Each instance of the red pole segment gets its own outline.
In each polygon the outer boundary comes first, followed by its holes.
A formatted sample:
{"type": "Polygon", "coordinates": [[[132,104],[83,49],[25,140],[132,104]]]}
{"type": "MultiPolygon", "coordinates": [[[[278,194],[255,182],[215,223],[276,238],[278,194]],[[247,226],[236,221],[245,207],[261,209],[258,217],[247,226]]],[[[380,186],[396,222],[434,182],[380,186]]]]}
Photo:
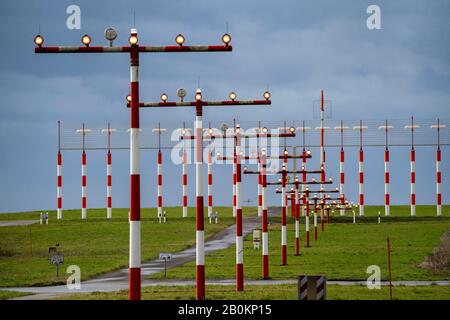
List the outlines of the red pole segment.
{"type": "MultiPolygon", "coordinates": [[[[130,246],[129,269],[129,300],[141,300],[141,241],[140,208],[140,141],[139,118],[139,80],[138,76],[139,62],[139,47],[137,44],[130,47],[130,93],[131,97],[130,108],[130,246]]],[[[132,29],[131,34],[137,35],[137,30],[132,29]]]]}
{"type": "Polygon", "coordinates": [[[58,121],[58,143],[57,164],[57,219],[60,220],[62,219],[62,157],[60,149],[60,121],[58,121]]]}
{"type": "Polygon", "coordinates": [[[298,195],[298,184],[296,184],[296,192],[291,195],[291,204],[292,210],[295,220],[295,256],[297,256],[300,254],[300,250],[299,229],[299,213],[298,211],[299,207],[297,203],[298,195]]]}

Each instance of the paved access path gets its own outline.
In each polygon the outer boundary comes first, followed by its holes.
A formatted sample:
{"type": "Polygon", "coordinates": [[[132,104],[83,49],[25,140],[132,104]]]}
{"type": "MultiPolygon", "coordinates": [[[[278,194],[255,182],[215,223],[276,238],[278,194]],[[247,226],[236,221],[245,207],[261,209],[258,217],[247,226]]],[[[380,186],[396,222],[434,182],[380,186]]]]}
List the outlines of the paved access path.
{"type": "Polygon", "coordinates": [[[0,221],[0,227],[19,226],[23,226],[35,224],[35,223],[39,223],[39,220],[12,220],[10,221],[0,221]]]}

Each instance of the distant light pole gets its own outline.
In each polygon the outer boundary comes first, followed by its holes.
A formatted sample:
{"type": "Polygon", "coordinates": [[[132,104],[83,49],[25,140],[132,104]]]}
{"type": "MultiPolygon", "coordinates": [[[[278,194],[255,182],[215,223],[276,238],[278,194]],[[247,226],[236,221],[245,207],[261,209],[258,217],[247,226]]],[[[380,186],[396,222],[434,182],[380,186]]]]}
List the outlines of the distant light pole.
{"type": "Polygon", "coordinates": [[[106,129],[102,129],[102,133],[107,133],[107,151],[108,149],[107,156],[107,209],[107,219],[111,219],[112,217],[112,157],[111,153],[110,148],[111,133],[116,132],[116,129],[111,129],[110,127],[110,123],[108,123],[108,128],[106,129]]]}

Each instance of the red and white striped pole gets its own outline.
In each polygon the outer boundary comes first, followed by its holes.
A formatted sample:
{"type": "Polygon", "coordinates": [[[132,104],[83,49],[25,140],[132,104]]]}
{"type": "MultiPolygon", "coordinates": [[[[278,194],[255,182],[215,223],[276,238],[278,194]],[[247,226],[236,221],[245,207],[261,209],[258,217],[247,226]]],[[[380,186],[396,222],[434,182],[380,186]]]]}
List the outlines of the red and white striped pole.
{"type": "Polygon", "coordinates": [[[268,219],[267,196],[266,192],[267,184],[267,176],[266,155],[265,150],[261,150],[261,170],[262,168],[261,175],[261,186],[262,208],[262,273],[263,279],[269,279],[269,265],[268,236],[268,219]]]}
{"type": "Polygon", "coordinates": [[[282,248],[281,253],[281,265],[283,266],[287,265],[287,244],[286,225],[287,207],[286,184],[287,176],[286,172],[287,160],[287,151],[285,148],[284,153],[282,171],[282,193],[281,195],[282,201],[281,234],[281,244],[282,248]]]}
{"type": "Polygon", "coordinates": [[[233,213],[233,217],[236,217],[236,152],[235,147],[233,153],[234,153],[233,170],[233,190],[232,189],[233,195],[233,204],[232,209],[233,213]]]}
{"type": "Polygon", "coordinates": [[[211,221],[213,214],[213,204],[212,185],[213,181],[212,168],[212,151],[210,150],[209,149],[208,154],[207,170],[208,176],[208,185],[207,189],[208,195],[208,217],[211,221]]]}
{"type": "MultiPolygon", "coordinates": [[[[343,139],[343,132],[344,128],[343,126],[343,122],[341,119],[341,125],[340,129],[341,133],[341,141],[340,160],[340,183],[339,187],[340,193],[342,196],[344,194],[345,178],[344,166],[345,160],[344,144],[343,139]]],[[[340,216],[345,216],[345,209],[341,207],[340,212],[340,216]]],[[[344,202],[340,204],[344,205],[344,202]]]]}
{"type": "Polygon", "coordinates": [[[415,159],[414,138],[414,117],[411,117],[411,141],[410,162],[410,200],[411,212],[411,216],[416,216],[416,203],[415,184],[416,177],[415,174],[415,159]]]}
{"type": "Polygon", "coordinates": [[[87,216],[87,211],[86,207],[87,199],[86,188],[87,184],[86,173],[86,163],[85,142],[85,127],[83,122],[82,130],[81,135],[82,133],[82,148],[81,169],[81,173],[82,177],[81,186],[81,196],[82,210],[81,208],[82,219],[85,220],[87,216]]]}
{"type": "MultiPolygon", "coordinates": [[[[138,77],[139,61],[139,44],[130,45],[130,94],[131,98],[130,105],[130,244],[129,267],[129,300],[141,300],[141,241],[140,208],[140,140],[139,117],[139,81],[138,77]]],[[[137,37],[137,29],[131,29],[131,36],[137,37]]]]}
{"type": "Polygon", "coordinates": [[[441,158],[440,137],[440,127],[441,129],[440,121],[441,120],[437,119],[437,126],[433,126],[431,127],[436,127],[437,131],[437,141],[436,162],[436,205],[437,215],[438,217],[442,216],[442,205],[441,184],[441,158]]]}
{"type": "Polygon", "coordinates": [[[62,158],[60,146],[60,121],[58,121],[58,144],[57,165],[57,219],[60,220],[62,219],[62,158]]]}
{"type": "Polygon", "coordinates": [[[317,195],[314,195],[313,202],[314,200],[314,240],[317,241],[318,239],[318,234],[317,217],[317,210],[318,208],[317,203],[318,199],[317,195]]]}
{"type": "Polygon", "coordinates": [[[305,210],[305,221],[306,241],[306,247],[310,247],[310,218],[309,214],[310,210],[309,205],[309,192],[306,188],[306,190],[303,194],[303,203],[305,210]]]}
{"type": "Polygon", "coordinates": [[[108,135],[108,143],[107,164],[107,219],[111,219],[112,217],[112,165],[112,156],[110,150],[110,144],[111,130],[109,122],[107,131],[108,135]]]}
{"type": "Polygon", "coordinates": [[[258,174],[258,186],[257,190],[258,194],[258,216],[262,216],[262,180],[261,169],[262,171],[260,158],[259,156],[257,162],[258,174]]]}
{"type": "Polygon", "coordinates": [[[390,193],[389,189],[390,183],[390,174],[389,167],[390,157],[388,139],[388,131],[389,129],[387,119],[385,125],[386,145],[384,157],[384,161],[385,181],[385,216],[390,216],[390,193]]]}
{"type": "Polygon", "coordinates": [[[300,238],[299,223],[299,207],[297,203],[299,194],[298,191],[298,177],[296,177],[295,191],[291,196],[291,205],[295,220],[295,256],[301,255],[300,254],[300,243],[299,236],[300,238]]]}
{"type": "Polygon", "coordinates": [[[162,159],[161,142],[161,133],[165,130],[160,128],[160,123],[158,123],[158,128],[154,129],[153,131],[158,133],[158,143],[157,164],[157,215],[159,219],[161,219],[163,215],[163,207],[162,188],[163,184],[162,165],[163,157],[162,159]]]}
{"type": "Polygon", "coordinates": [[[187,183],[188,179],[187,174],[187,162],[186,141],[186,130],[184,125],[183,128],[182,132],[183,136],[183,144],[182,165],[182,204],[183,218],[188,217],[188,207],[187,188],[187,183]]]}
{"type": "Polygon", "coordinates": [[[195,143],[195,156],[196,178],[196,300],[205,300],[205,263],[204,240],[204,208],[203,185],[203,140],[202,117],[202,97],[201,90],[198,88],[195,95],[196,103],[195,136],[194,135],[195,143]]]}
{"type": "Polygon", "coordinates": [[[242,193],[241,158],[242,154],[241,143],[241,136],[240,129],[239,125],[235,126],[235,147],[236,179],[236,291],[244,291],[244,282],[243,249],[243,232],[242,209],[242,193]]]}
{"type": "Polygon", "coordinates": [[[359,214],[360,216],[364,216],[364,154],[362,142],[362,133],[363,129],[362,124],[362,120],[360,120],[360,124],[359,128],[360,132],[360,140],[359,161],[359,214]]]}

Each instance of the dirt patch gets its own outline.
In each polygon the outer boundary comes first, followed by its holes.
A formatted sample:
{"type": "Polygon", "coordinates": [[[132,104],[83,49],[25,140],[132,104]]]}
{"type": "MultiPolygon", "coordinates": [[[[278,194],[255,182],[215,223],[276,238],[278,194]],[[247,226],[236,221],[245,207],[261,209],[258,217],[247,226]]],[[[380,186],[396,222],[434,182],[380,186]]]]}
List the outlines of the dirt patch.
{"type": "Polygon", "coordinates": [[[442,271],[450,271],[450,229],[441,237],[441,242],[439,246],[433,249],[432,254],[426,257],[424,262],[420,263],[419,267],[437,272],[442,271]]]}

